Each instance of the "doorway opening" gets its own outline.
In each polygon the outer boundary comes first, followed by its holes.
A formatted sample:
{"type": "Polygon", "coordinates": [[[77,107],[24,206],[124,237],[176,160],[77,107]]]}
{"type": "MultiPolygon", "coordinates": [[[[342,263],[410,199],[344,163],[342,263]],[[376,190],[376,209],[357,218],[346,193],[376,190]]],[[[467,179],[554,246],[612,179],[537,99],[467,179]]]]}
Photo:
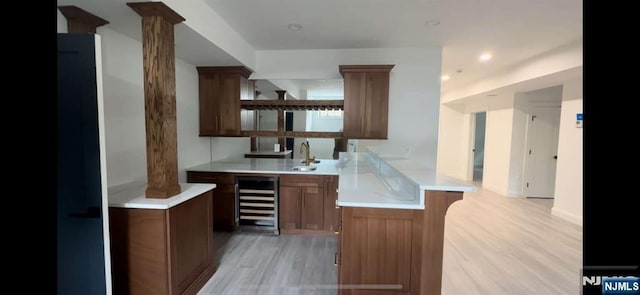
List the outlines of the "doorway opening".
{"type": "Polygon", "coordinates": [[[473,114],[473,135],[472,133],[473,140],[472,159],[471,163],[472,177],[472,181],[481,183],[483,176],[485,143],[486,125],[486,112],[479,112],[473,114]]]}

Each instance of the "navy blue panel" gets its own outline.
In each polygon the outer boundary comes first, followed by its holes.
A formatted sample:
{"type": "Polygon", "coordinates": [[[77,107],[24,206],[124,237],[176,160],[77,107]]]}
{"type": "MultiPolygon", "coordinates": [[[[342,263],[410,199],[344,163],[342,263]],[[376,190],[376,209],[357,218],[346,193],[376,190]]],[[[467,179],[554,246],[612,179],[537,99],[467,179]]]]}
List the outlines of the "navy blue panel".
{"type": "Polygon", "coordinates": [[[58,294],[106,294],[101,197],[100,151],[99,146],[97,96],[95,58],[95,37],[91,34],[58,34],[57,81],[57,117],[58,146],[57,159],[58,163],[57,174],[57,274],[58,294]]]}

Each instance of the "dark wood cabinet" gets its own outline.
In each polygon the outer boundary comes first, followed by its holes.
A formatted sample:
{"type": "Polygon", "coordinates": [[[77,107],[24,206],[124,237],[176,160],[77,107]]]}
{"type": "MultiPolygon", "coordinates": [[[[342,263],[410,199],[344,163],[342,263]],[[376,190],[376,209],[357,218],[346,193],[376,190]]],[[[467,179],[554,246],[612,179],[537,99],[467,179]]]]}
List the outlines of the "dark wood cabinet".
{"type": "MultiPolygon", "coordinates": [[[[278,207],[278,223],[281,233],[290,234],[337,234],[340,214],[337,204],[338,184],[338,175],[320,175],[280,174],[279,178],[278,207]]],[[[237,227],[236,213],[236,189],[235,180],[238,175],[233,173],[211,172],[187,171],[187,183],[214,183],[218,186],[213,190],[213,229],[220,231],[235,231],[237,227]]]]}
{"type": "Polygon", "coordinates": [[[341,285],[384,285],[391,289],[383,290],[374,288],[370,289],[341,289],[341,294],[389,294],[390,290],[394,294],[419,294],[422,230],[422,210],[387,209],[343,207],[343,228],[341,234],[340,281],[341,285]]]}
{"type": "Polygon", "coordinates": [[[343,135],[346,138],[357,139],[387,139],[388,121],[389,80],[390,72],[394,65],[340,65],[339,70],[344,79],[344,120],[343,135]]]}
{"type": "Polygon", "coordinates": [[[248,78],[251,73],[246,67],[237,66],[235,67],[196,67],[199,75],[199,108],[200,136],[225,136],[230,137],[241,136],[241,113],[240,100],[251,99],[253,95],[252,83],[249,83],[248,78]]]}
{"type": "Polygon", "coordinates": [[[335,230],[336,193],[337,187],[337,176],[312,175],[303,175],[288,174],[280,176],[280,203],[279,208],[281,232],[287,234],[305,233],[314,234],[333,234],[335,230]]]}
{"type": "Polygon", "coordinates": [[[435,191],[425,191],[425,210],[342,207],[342,218],[339,233],[339,249],[337,253],[338,275],[338,283],[342,286],[364,286],[360,288],[339,289],[340,295],[362,295],[403,294],[409,295],[428,294],[441,294],[445,214],[448,208],[454,202],[462,199],[462,192],[435,191]],[[366,288],[366,285],[384,285],[387,289],[366,288]]]}
{"type": "Polygon", "coordinates": [[[212,203],[213,213],[213,229],[217,231],[234,231],[237,226],[235,214],[235,205],[236,194],[235,175],[232,173],[196,172],[192,171],[187,171],[187,182],[192,183],[215,183],[216,187],[213,191],[213,199],[212,203]]]}
{"type": "Polygon", "coordinates": [[[279,224],[281,232],[283,231],[294,230],[302,228],[301,215],[302,191],[301,187],[289,186],[285,186],[281,185],[279,191],[279,224]]]}
{"type": "Polygon", "coordinates": [[[213,193],[210,191],[168,209],[149,209],[109,208],[110,225],[113,285],[114,294],[196,294],[212,275],[215,271],[211,206],[213,193]]]}
{"type": "Polygon", "coordinates": [[[324,200],[324,230],[331,232],[336,232],[339,230],[340,216],[340,208],[337,203],[338,197],[338,186],[339,176],[324,176],[325,195],[324,200]]]}

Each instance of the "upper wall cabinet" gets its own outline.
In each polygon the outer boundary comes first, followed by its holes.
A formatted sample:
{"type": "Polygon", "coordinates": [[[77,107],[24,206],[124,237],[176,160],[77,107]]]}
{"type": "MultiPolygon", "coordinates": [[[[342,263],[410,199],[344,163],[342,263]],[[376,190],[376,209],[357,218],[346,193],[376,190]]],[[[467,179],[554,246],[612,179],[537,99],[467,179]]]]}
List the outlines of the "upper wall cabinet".
{"type": "Polygon", "coordinates": [[[254,99],[253,98],[255,92],[252,81],[248,80],[251,71],[244,67],[240,66],[233,67],[197,67],[199,78],[199,108],[200,136],[241,136],[241,113],[240,100],[254,99]]]}
{"type": "Polygon", "coordinates": [[[340,65],[339,70],[344,79],[344,125],[343,136],[346,138],[357,139],[387,139],[389,83],[390,72],[394,65],[340,65]]]}

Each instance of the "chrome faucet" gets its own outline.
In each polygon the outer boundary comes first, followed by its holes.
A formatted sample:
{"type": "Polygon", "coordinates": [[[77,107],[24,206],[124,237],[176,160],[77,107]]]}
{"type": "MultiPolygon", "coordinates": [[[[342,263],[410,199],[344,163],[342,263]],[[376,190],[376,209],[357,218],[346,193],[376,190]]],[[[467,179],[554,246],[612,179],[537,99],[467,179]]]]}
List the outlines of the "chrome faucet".
{"type": "Polygon", "coordinates": [[[302,154],[302,148],[305,147],[306,154],[305,157],[305,165],[309,166],[310,164],[311,163],[315,161],[315,156],[312,158],[310,158],[310,146],[308,141],[301,143],[300,153],[302,154]]]}

